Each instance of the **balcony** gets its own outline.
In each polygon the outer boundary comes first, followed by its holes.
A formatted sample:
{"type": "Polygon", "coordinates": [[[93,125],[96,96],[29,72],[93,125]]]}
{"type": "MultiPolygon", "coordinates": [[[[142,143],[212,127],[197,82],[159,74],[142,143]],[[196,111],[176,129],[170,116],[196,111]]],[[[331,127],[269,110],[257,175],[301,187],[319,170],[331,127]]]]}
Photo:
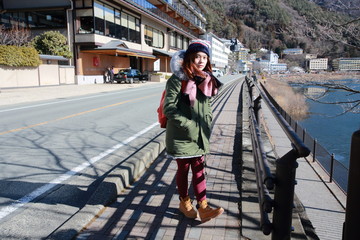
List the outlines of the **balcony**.
{"type": "Polygon", "coordinates": [[[178,4],[174,3],[170,0],[125,0],[129,3],[135,5],[145,11],[151,13],[156,17],[160,17],[161,19],[166,21],[187,32],[189,32],[196,37],[198,34],[205,33],[205,29],[194,21],[194,17],[182,10],[178,4]]]}

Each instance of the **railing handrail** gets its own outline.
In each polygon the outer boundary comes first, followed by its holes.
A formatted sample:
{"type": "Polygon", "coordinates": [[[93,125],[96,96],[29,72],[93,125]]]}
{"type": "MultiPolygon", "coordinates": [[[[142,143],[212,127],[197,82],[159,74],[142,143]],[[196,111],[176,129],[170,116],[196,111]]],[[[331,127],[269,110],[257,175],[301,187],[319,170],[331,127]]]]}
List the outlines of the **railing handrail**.
{"type": "Polygon", "coordinates": [[[261,222],[261,228],[264,234],[269,235],[272,231],[272,239],[290,239],[291,231],[292,212],[294,196],[295,180],[295,172],[298,165],[296,161],[298,157],[305,157],[309,155],[310,151],[270,101],[268,96],[258,84],[254,76],[252,82],[249,77],[245,77],[250,98],[249,103],[249,113],[251,134],[251,138],[253,147],[256,177],[259,199],[261,222]],[[272,112],[279,124],[287,135],[291,142],[292,148],[288,153],[276,160],[276,169],[275,178],[271,173],[266,158],[266,154],[263,148],[259,128],[259,123],[260,99],[263,99],[272,112]],[[267,189],[272,189],[274,183],[276,187],[274,195],[274,200],[272,200],[267,189]],[[267,213],[271,212],[274,205],[273,223],[270,222],[267,213]],[[259,96],[255,98],[252,92],[255,86],[259,96]],[[266,178],[269,184],[266,184],[266,178]]]}
{"type": "Polygon", "coordinates": [[[282,116],[278,111],[269,98],[272,98],[265,88],[264,88],[262,84],[261,85],[262,89],[256,84],[254,84],[262,98],[268,106],[271,111],[289,139],[295,148],[295,149],[300,157],[305,157],[309,155],[310,154],[310,150],[298,136],[292,128],[282,116]]]}

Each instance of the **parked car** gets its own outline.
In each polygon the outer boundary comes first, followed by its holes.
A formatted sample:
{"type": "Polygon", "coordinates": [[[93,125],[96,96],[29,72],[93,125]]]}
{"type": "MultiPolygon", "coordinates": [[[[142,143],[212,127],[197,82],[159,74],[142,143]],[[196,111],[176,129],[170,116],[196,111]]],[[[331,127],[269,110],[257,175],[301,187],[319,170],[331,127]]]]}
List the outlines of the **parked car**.
{"type": "Polygon", "coordinates": [[[219,69],[213,68],[212,71],[213,69],[212,73],[214,76],[218,78],[219,77],[223,76],[223,72],[219,69]]]}
{"type": "Polygon", "coordinates": [[[118,83],[131,83],[131,84],[136,81],[140,82],[144,82],[148,81],[148,74],[143,74],[140,70],[136,69],[121,69],[116,76],[115,75],[114,81],[118,83]]]}

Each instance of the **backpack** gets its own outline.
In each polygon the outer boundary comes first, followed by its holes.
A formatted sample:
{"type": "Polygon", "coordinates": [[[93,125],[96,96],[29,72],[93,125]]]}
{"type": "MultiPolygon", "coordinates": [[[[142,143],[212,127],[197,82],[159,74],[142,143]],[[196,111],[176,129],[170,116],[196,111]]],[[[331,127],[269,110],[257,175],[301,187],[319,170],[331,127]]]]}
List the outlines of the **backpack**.
{"type": "MultiPolygon", "coordinates": [[[[165,115],[163,111],[164,103],[165,98],[166,90],[163,90],[162,95],[160,100],[160,104],[158,108],[157,109],[158,117],[158,121],[160,125],[161,128],[166,128],[167,121],[167,117],[165,115]]],[[[181,92],[185,89],[186,85],[186,81],[182,81],[181,92]]]]}

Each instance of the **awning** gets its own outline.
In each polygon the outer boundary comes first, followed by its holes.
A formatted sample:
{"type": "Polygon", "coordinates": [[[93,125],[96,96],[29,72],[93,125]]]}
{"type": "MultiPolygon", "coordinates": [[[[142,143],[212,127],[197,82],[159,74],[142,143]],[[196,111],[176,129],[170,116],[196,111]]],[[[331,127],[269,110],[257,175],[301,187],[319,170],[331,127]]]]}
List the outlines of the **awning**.
{"type": "Polygon", "coordinates": [[[175,54],[174,53],[163,50],[157,49],[153,49],[153,54],[155,55],[166,56],[171,57],[175,54]]]}
{"type": "Polygon", "coordinates": [[[81,52],[88,53],[94,53],[107,55],[118,56],[123,55],[130,56],[134,56],[143,58],[156,59],[156,56],[155,56],[150,53],[138,50],[131,49],[120,47],[113,48],[101,47],[97,47],[99,48],[85,50],[81,50],[81,52]]]}
{"type": "Polygon", "coordinates": [[[41,54],[39,56],[41,60],[52,60],[65,61],[69,61],[69,59],[62,56],[49,55],[45,55],[41,54]]]}

